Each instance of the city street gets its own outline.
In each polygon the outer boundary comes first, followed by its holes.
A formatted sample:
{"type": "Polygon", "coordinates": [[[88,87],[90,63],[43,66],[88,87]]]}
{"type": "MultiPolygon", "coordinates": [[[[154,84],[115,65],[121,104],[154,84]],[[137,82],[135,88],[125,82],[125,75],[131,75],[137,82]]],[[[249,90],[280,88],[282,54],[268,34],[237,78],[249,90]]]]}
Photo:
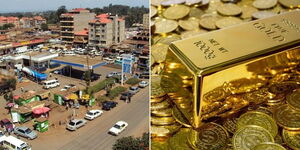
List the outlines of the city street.
{"type": "MultiPolygon", "coordinates": [[[[95,150],[110,150],[115,141],[119,138],[127,136],[131,136],[140,137],[145,132],[149,132],[149,95],[149,86],[148,88],[143,89],[133,97],[131,103],[127,104],[122,101],[118,101],[119,105],[110,111],[105,111],[102,116],[92,121],[89,121],[86,126],[83,127],[76,131],[72,132],[65,129],[46,136],[40,137],[32,141],[28,141],[32,146],[33,150],[52,150],[56,149],[63,150],[80,150],[84,149],[95,150]],[[116,137],[111,135],[107,133],[110,128],[118,121],[121,120],[126,121],[129,125],[125,131],[120,135],[116,137]]],[[[79,118],[84,117],[80,116],[79,118]]]]}

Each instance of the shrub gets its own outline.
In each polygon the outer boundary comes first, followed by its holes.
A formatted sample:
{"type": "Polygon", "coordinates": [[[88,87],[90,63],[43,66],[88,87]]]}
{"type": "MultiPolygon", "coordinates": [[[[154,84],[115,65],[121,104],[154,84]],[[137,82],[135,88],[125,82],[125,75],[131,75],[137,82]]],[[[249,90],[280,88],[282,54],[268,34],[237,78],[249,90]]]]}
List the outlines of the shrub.
{"type": "Polygon", "coordinates": [[[110,86],[114,84],[115,84],[115,79],[113,78],[109,78],[107,79],[106,79],[102,81],[91,87],[89,87],[88,92],[89,93],[95,92],[94,93],[101,91],[100,90],[106,89],[105,88],[106,86],[110,86]]]}
{"type": "Polygon", "coordinates": [[[118,87],[113,88],[115,89],[110,90],[108,94],[108,98],[113,99],[123,92],[126,91],[126,88],[122,86],[118,86],[118,87]]]}
{"type": "Polygon", "coordinates": [[[96,101],[100,103],[101,103],[105,101],[109,100],[109,98],[105,96],[100,96],[98,97],[97,97],[96,101]]]}
{"type": "Polygon", "coordinates": [[[125,83],[130,85],[134,85],[139,83],[141,81],[139,79],[135,78],[132,78],[128,79],[125,83]]]}

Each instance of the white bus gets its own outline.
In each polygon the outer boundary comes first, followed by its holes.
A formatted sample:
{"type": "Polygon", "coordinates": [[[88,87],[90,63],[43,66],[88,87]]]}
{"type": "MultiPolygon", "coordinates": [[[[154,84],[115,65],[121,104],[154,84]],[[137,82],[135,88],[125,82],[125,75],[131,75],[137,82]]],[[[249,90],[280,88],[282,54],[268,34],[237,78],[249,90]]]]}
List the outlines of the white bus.
{"type": "Polygon", "coordinates": [[[17,137],[9,136],[3,136],[1,137],[0,138],[0,142],[3,147],[8,149],[9,150],[31,150],[31,147],[25,142],[21,140],[16,138],[17,137]]]}

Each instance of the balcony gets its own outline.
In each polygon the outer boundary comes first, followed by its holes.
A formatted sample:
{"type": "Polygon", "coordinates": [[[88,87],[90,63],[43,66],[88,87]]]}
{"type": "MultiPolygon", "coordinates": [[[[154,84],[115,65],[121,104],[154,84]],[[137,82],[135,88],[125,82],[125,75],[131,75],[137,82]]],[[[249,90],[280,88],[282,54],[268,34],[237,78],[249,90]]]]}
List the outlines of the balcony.
{"type": "Polygon", "coordinates": [[[61,23],[74,23],[74,22],[73,18],[72,20],[60,20],[61,23]]]}
{"type": "Polygon", "coordinates": [[[64,36],[66,35],[62,36],[59,37],[63,38],[68,38],[68,39],[72,38],[73,40],[74,36],[73,35],[69,36],[64,36]]]}
{"type": "Polygon", "coordinates": [[[73,30],[74,26],[73,25],[69,26],[62,26],[61,24],[60,28],[72,28],[73,30]]]}

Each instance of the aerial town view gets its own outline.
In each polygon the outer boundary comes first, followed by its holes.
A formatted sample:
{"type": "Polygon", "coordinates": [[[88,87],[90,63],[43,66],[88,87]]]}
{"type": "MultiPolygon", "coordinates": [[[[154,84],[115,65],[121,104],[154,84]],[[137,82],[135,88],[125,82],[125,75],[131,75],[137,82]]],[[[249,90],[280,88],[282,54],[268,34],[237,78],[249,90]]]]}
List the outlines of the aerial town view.
{"type": "Polygon", "coordinates": [[[84,1],[79,0],[69,1],[63,0],[58,2],[50,1],[46,4],[38,0],[19,1],[15,0],[1,2],[0,19],[0,149],[19,150],[96,150],[149,149],[149,17],[148,1],[130,2],[119,0],[101,2],[94,0],[84,1]]]}

